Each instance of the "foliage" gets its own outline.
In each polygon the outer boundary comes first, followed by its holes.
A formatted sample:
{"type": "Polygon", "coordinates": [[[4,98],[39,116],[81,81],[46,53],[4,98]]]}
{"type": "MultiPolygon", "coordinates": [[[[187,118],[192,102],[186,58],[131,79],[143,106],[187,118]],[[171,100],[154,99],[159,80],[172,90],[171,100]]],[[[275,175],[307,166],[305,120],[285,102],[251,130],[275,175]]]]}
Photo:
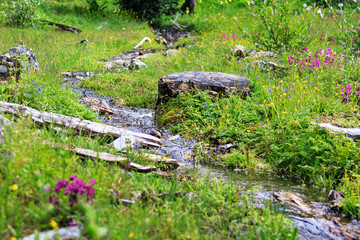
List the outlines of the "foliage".
{"type": "Polygon", "coordinates": [[[134,12],[135,12],[138,17],[146,19],[151,20],[161,17],[163,15],[171,15],[175,13],[178,9],[178,0],[153,0],[145,1],[137,0],[131,1],[121,0],[117,0],[114,4],[119,6],[120,9],[130,10],[134,12]]]}
{"type": "Polygon", "coordinates": [[[341,211],[349,215],[355,216],[356,218],[360,219],[360,171],[358,167],[357,165],[356,167],[356,171],[352,173],[348,173],[347,171],[340,187],[340,190],[344,193],[344,197],[345,197],[340,204],[339,208],[340,206],[341,211]]]}
{"type": "Polygon", "coordinates": [[[88,2],[90,12],[92,13],[93,12],[103,12],[106,7],[107,7],[106,5],[107,3],[105,2],[100,5],[98,4],[97,0],[86,0],[87,4],[88,2]]]}
{"type": "Polygon", "coordinates": [[[355,54],[360,52],[360,19],[358,14],[360,13],[360,8],[358,7],[354,9],[344,8],[343,4],[339,4],[339,9],[333,7],[329,5],[329,9],[333,12],[329,16],[337,26],[337,30],[334,34],[336,40],[342,44],[344,50],[350,54],[355,54]]]}
{"type": "Polygon", "coordinates": [[[251,40],[257,48],[267,50],[280,52],[298,50],[304,48],[313,40],[322,24],[322,19],[317,18],[317,12],[322,11],[318,8],[307,8],[299,11],[299,14],[295,15],[295,1],[279,0],[270,0],[264,5],[260,6],[252,4],[250,0],[249,8],[255,19],[256,25],[251,29],[239,27],[244,31],[245,36],[251,40]]]}
{"type": "Polygon", "coordinates": [[[2,0],[1,2],[0,0],[1,5],[0,6],[0,14],[2,10],[4,19],[5,17],[4,21],[9,23],[11,25],[22,26],[29,25],[33,25],[35,20],[39,18],[37,11],[38,6],[40,5],[43,0],[2,0]]]}

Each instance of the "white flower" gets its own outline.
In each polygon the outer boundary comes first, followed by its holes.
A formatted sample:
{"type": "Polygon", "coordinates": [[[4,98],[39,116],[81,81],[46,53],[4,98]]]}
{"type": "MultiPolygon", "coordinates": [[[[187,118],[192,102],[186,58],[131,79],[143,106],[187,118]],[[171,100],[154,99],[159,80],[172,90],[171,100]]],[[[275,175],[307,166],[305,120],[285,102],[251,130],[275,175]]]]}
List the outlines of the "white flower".
{"type": "Polygon", "coordinates": [[[305,4],[304,2],[303,7],[306,8],[307,6],[306,2],[305,4]]]}
{"type": "Polygon", "coordinates": [[[339,7],[343,7],[343,3],[339,3],[338,5],[339,7]]]}
{"type": "Polygon", "coordinates": [[[317,13],[321,14],[320,15],[322,19],[324,17],[322,12],[320,8],[319,8],[317,12],[317,13]]]}
{"type": "Polygon", "coordinates": [[[308,6],[306,9],[307,11],[313,8],[312,6],[308,6]]]}

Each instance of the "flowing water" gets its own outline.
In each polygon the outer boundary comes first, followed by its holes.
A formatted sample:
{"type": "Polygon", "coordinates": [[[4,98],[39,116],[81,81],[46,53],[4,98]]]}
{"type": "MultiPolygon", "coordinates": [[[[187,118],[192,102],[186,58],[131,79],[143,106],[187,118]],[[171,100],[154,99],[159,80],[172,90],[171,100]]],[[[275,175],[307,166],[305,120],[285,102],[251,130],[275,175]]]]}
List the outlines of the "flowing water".
{"type": "MultiPolygon", "coordinates": [[[[247,189],[256,189],[254,196],[256,207],[262,207],[265,200],[272,199],[272,193],[282,191],[297,193],[302,194],[304,200],[308,201],[319,211],[325,212],[329,216],[337,218],[342,225],[355,236],[359,236],[351,239],[360,239],[360,222],[354,220],[341,218],[329,210],[329,205],[327,196],[328,192],[305,184],[299,180],[293,179],[273,171],[260,170],[246,171],[236,171],[214,166],[198,164],[194,167],[194,158],[188,156],[194,156],[193,148],[197,142],[193,140],[187,140],[178,135],[172,135],[170,131],[158,125],[153,119],[155,114],[154,110],[144,109],[132,107],[115,106],[111,98],[103,97],[98,96],[94,91],[76,87],[77,81],[72,78],[67,78],[63,81],[70,84],[72,89],[84,98],[92,97],[106,101],[115,113],[110,118],[105,115],[98,115],[103,123],[124,128],[132,131],[150,134],[155,130],[160,133],[163,144],[161,148],[156,151],[160,154],[166,155],[183,163],[189,167],[196,168],[200,175],[221,178],[226,182],[232,182],[242,186],[244,190],[247,189]]],[[[283,209],[298,228],[300,239],[347,239],[343,237],[335,234],[328,228],[329,222],[322,224],[323,219],[318,219],[310,216],[308,217],[298,213],[286,205],[280,204],[280,209],[283,209]]],[[[74,73],[73,76],[86,76],[91,75],[91,73],[74,73]]]]}

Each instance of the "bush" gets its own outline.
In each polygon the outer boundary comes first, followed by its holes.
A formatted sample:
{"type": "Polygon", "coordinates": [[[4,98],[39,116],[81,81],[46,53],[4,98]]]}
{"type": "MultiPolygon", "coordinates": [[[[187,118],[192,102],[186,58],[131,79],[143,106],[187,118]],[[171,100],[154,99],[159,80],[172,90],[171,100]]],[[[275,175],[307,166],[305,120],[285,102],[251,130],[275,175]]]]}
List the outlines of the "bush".
{"type": "Polygon", "coordinates": [[[178,9],[178,0],[149,0],[145,1],[139,0],[128,1],[124,0],[117,0],[114,4],[120,6],[118,7],[126,10],[130,10],[134,11],[137,16],[141,18],[152,20],[160,17],[163,15],[170,15],[175,13],[178,9]]]}
{"type": "Polygon", "coordinates": [[[267,50],[282,52],[282,51],[302,49],[312,41],[317,33],[322,24],[323,16],[320,9],[311,7],[304,8],[302,11],[295,14],[295,5],[296,1],[276,0],[270,0],[270,1],[261,6],[255,5],[251,2],[249,3],[249,7],[255,19],[255,26],[251,29],[242,29],[247,37],[249,37],[257,48],[267,50]],[[320,13],[322,19],[320,23],[316,23],[317,16],[317,12],[320,13]]]}
{"type": "Polygon", "coordinates": [[[3,16],[5,19],[5,21],[12,25],[21,26],[29,25],[33,25],[34,24],[34,20],[39,18],[39,16],[36,11],[36,8],[41,4],[42,0],[2,0],[0,5],[0,14],[2,10],[3,12],[3,16]]]}

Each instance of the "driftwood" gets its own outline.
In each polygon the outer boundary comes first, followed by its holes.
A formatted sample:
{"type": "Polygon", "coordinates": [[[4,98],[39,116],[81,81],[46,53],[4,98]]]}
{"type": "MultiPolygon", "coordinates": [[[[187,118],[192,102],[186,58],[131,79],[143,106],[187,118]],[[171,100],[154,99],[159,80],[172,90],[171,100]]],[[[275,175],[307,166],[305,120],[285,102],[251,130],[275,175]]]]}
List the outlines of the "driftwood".
{"type": "MultiPolygon", "coordinates": [[[[358,233],[353,232],[354,228],[343,224],[337,220],[336,216],[328,213],[321,208],[309,202],[304,201],[301,197],[294,194],[294,193],[282,191],[280,192],[275,192],[271,195],[278,201],[288,205],[296,212],[304,218],[305,216],[306,220],[306,224],[313,225],[314,228],[320,231],[325,235],[331,239],[347,239],[345,240],[359,239],[358,233]]],[[[304,221],[305,219],[297,219],[300,221],[304,221]]]]}
{"type": "Polygon", "coordinates": [[[73,151],[78,155],[84,157],[89,157],[93,159],[100,159],[107,162],[115,162],[120,163],[120,165],[124,168],[134,170],[136,171],[145,173],[150,172],[156,170],[156,167],[150,166],[144,166],[129,161],[127,158],[111,154],[104,152],[98,152],[88,149],[79,148],[74,146],[72,147],[63,144],[51,143],[44,141],[43,144],[47,144],[51,146],[52,147],[62,147],[67,150],[72,151],[73,151]]]}
{"type": "Polygon", "coordinates": [[[41,20],[41,22],[43,22],[51,26],[56,26],[59,30],[63,31],[67,31],[75,33],[81,33],[82,31],[82,30],[72,27],[62,24],[55,23],[50,21],[45,20],[41,20]]]}
{"type": "Polygon", "coordinates": [[[23,116],[30,116],[33,121],[39,124],[44,125],[54,124],[56,126],[71,128],[76,130],[79,132],[84,132],[89,133],[93,136],[99,136],[106,135],[112,138],[117,138],[125,135],[129,136],[133,136],[136,142],[144,146],[159,147],[162,143],[160,139],[156,137],[149,135],[141,133],[137,133],[127,130],[116,127],[81,119],[60,114],[41,111],[25,106],[13,103],[9,103],[0,101],[0,112],[14,115],[18,117],[23,116]]]}
{"type": "Polygon", "coordinates": [[[134,48],[134,49],[138,49],[145,41],[147,41],[151,42],[151,39],[147,37],[146,37],[142,39],[139,44],[137,44],[134,48]]]}
{"type": "MultiPolygon", "coordinates": [[[[172,168],[170,169],[175,169],[182,165],[177,161],[177,160],[166,157],[159,155],[152,154],[146,153],[141,153],[141,156],[143,160],[150,162],[154,162],[160,164],[167,165],[165,166],[172,168]]],[[[122,153],[127,154],[129,153],[126,151],[121,151],[122,153]]]]}

